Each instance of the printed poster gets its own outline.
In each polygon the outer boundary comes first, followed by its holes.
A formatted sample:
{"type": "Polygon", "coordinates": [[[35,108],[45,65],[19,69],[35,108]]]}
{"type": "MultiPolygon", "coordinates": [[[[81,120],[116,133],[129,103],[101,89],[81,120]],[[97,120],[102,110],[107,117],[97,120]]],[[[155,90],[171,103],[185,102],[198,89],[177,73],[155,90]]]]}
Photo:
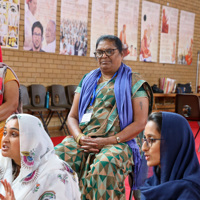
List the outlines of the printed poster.
{"type": "Polygon", "coordinates": [[[93,57],[94,57],[94,53],[96,48],[96,42],[99,37],[106,34],[113,35],[114,35],[114,28],[115,16],[115,12],[116,0],[109,0],[111,1],[104,0],[98,1],[100,0],[92,0],[92,10],[91,29],[91,39],[90,56],[93,57]]]}
{"type": "Polygon", "coordinates": [[[5,48],[18,49],[19,45],[19,29],[20,11],[20,1],[18,0],[0,0],[0,43],[1,47],[5,48]]]}
{"type": "Polygon", "coordinates": [[[56,47],[56,20],[57,4],[57,0],[25,0],[25,4],[24,6],[25,10],[25,14],[24,19],[25,19],[24,26],[24,34],[25,32],[24,39],[25,37],[24,44],[24,50],[33,51],[47,52],[51,53],[55,53],[56,47]]]}
{"type": "Polygon", "coordinates": [[[122,42],[123,46],[123,51],[125,58],[123,59],[128,60],[137,60],[137,44],[138,26],[139,6],[139,0],[119,0],[118,17],[118,36],[122,42]]]}
{"type": "Polygon", "coordinates": [[[176,60],[176,45],[178,18],[178,9],[173,8],[164,6],[162,8],[161,31],[160,46],[160,63],[166,63],[175,64],[176,60]]]}
{"type": "Polygon", "coordinates": [[[192,61],[193,47],[193,38],[194,30],[195,14],[190,12],[182,11],[181,10],[180,16],[179,35],[178,55],[178,64],[191,65],[192,61]]]}
{"type": "Polygon", "coordinates": [[[61,16],[60,37],[60,54],[67,55],[69,55],[86,56],[87,52],[87,47],[88,35],[87,31],[88,11],[88,0],[62,0],[61,3],[61,16]]]}
{"type": "Polygon", "coordinates": [[[158,48],[158,36],[159,26],[160,8],[160,4],[158,4],[146,1],[143,1],[142,3],[142,7],[141,26],[141,42],[140,57],[140,61],[151,62],[157,62],[158,48]]]}

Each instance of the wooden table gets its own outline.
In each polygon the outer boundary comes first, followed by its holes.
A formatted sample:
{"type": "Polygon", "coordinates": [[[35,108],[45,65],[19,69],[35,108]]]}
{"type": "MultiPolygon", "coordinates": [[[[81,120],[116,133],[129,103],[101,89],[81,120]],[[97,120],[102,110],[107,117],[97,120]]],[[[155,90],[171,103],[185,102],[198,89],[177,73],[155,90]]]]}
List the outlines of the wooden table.
{"type": "Polygon", "coordinates": [[[167,94],[159,93],[154,93],[153,96],[153,112],[160,111],[164,111],[175,112],[175,108],[176,94],[174,93],[167,94]]]}
{"type": "MultiPolygon", "coordinates": [[[[174,93],[170,93],[168,94],[160,93],[154,93],[153,96],[153,112],[163,111],[174,112],[175,112],[176,95],[178,94],[174,93]]],[[[200,93],[188,93],[190,94],[194,94],[198,96],[200,96],[200,93]]]]}

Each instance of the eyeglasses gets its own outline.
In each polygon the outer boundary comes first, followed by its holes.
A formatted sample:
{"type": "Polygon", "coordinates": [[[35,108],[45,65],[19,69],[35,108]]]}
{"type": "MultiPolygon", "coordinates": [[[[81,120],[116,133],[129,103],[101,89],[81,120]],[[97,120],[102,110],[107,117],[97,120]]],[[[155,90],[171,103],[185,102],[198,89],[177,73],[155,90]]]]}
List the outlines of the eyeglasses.
{"type": "Polygon", "coordinates": [[[164,139],[160,139],[148,138],[143,138],[142,141],[142,143],[146,142],[148,148],[152,147],[152,144],[155,143],[156,140],[162,140],[164,139]]]}
{"type": "Polygon", "coordinates": [[[39,33],[33,33],[33,36],[37,37],[35,36],[41,37],[41,34],[39,33]]]}
{"type": "Polygon", "coordinates": [[[105,51],[101,50],[96,50],[98,51],[94,52],[95,57],[97,58],[101,58],[105,52],[106,57],[107,55],[108,57],[113,55],[115,50],[117,50],[117,48],[114,49],[106,49],[105,51]]]}

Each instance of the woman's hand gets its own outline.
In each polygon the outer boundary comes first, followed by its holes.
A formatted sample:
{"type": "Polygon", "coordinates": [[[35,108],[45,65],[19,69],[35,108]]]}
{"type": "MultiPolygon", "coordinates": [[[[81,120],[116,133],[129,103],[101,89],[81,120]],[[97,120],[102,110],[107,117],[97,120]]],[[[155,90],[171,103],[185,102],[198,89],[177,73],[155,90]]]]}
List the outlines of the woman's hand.
{"type": "Polygon", "coordinates": [[[4,197],[1,193],[0,195],[0,199],[3,200],[15,200],[15,198],[13,190],[11,187],[11,186],[6,180],[5,178],[5,180],[1,180],[2,185],[3,184],[5,191],[5,195],[4,197]]]}
{"type": "Polygon", "coordinates": [[[89,152],[98,153],[100,149],[102,149],[105,144],[106,146],[106,140],[105,140],[106,138],[99,137],[95,138],[87,137],[88,136],[83,136],[80,138],[80,142],[81,148],[83,148],[85,152],[89,152]]]}

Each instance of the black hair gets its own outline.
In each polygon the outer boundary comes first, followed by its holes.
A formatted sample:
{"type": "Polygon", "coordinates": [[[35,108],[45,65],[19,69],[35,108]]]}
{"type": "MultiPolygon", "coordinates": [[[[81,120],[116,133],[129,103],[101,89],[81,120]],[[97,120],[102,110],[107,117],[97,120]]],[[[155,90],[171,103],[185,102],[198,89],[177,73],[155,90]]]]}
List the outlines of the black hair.
{"type": "Polygon", "coordinates": [[[162,112],[153,112],[155,113],[151,113],[148,118],[148,121],[152,121],[156,124],[157,128],[157,130],[160,134],[161,133],[162,125],[162,112]]]}
{"type": "Polygon", "coordinates": [[[146,13],[143,17],[144,21],[148,20],[147,19],[146,13]]]}
{"type": "Polygon", "coordinates": [[[33,23],[32,28],[32,36],[34,31],[34,30],[36,27],[40,28],[41,32],[41,36],[43,36],[43,28],[42,24],[38,21],[37,21],[33,23]]]}
{"type": "Polygon", "coordinates": [[[96,43],[96,50],[98,46],[101,41],[106,41],[104,40],[112,41],[119,51],[121,54],[122,52],[122,43],[120,39],[116,36],[112,35],[103,35],[99,37],[96,43]]]}
{"type": "Polygon", "coordinates": [[[8,120],[7,118],[5,125],[6,124],[11,120],[14,119],[18,119],[18,118],[16,114],[13,114],[12,117],[9,118],[8,116],[8,120]]]}
{"type": "Polygon", "coordinates": [[[19,99],[18,108],[17,109],[18,113],[23,113],[23,108],[22,95],[21,88],[19,88],[19,99]]]}

